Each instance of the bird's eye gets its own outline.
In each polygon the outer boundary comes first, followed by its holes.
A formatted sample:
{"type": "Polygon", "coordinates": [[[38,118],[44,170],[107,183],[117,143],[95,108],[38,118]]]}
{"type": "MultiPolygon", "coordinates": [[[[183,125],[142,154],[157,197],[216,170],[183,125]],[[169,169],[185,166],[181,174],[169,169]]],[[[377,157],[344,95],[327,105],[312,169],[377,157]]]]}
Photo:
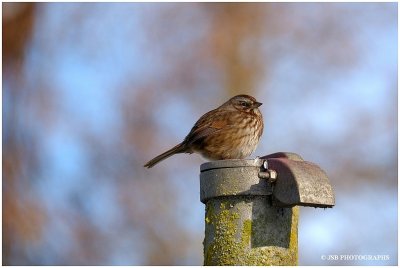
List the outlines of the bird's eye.
{"type": "Polygon", "coordinates": [[[244,107],[248,107],[251,105],[248,103],[243,101],[239,104],[242,104],[240,105],[244,107]]]}

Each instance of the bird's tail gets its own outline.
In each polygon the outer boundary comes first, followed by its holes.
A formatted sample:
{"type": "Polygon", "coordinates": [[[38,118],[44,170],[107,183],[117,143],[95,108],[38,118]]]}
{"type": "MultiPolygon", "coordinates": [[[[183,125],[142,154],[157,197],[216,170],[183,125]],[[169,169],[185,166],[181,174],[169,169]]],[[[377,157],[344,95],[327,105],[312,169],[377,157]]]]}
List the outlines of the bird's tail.
{"type": "Polygon", "coordinates": [[[158,162],[162,161],[171,156],[175,154],[181,153],[185,153],[187,151],[186,147],[182,142],[174,147],[158,156],[147,162],[144,166],[145,167],[150,168],[157,164],[158,162]]]}

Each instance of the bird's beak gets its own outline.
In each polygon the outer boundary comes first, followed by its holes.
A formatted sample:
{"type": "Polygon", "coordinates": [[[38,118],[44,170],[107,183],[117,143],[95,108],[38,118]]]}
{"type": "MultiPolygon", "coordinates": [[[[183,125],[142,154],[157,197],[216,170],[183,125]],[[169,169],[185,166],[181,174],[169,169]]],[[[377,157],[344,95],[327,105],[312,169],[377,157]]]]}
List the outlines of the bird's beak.
{"type": "Polygon", "coordinates": [[[257,108],[263,104],[259,102],[255,102],[253,105],[254,108],[257,108]]]}

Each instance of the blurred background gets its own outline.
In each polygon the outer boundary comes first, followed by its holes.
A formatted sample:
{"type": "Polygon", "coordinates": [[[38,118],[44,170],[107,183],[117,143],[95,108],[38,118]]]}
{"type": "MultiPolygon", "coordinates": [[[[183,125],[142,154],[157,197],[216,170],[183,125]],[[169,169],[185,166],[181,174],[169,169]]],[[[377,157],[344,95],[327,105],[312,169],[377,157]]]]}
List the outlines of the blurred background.
{"type": "Polygon", "coordinates": [[[149,170],[142,167],[145,162],[181,141],[201,115],[218,106],[234,95],[243,93],[252,95],[265,104],[261,107],[265,123],[265,131],[254,157],[281,151],[295,152],[326,169],[335,190],[336,206],[332,209],[302,208],[299,226],[299,264],[307,265],[396,265],[398,248],[397,171],[397,3],[335,3],[331,4],[305,3],[180,3],[2,3],[3,41],[2,104],[3,120],[2,243],[3,265],[203,265],[202,246],[204,231],[204,206],[199,199],[199,165],[206,161],[197,155],[177,155],[149,170]],[[355,254],[390,255],[387,261],[323,261],[320,255],[355,254]]]}

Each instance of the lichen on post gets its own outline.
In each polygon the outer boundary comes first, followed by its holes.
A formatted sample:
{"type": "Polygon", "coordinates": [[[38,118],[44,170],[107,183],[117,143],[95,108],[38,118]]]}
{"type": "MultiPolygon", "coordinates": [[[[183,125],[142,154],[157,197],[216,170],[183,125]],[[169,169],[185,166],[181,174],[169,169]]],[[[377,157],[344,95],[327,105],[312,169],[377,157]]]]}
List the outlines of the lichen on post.
{"type": "Polygon", "coordinates": [[[236,197],[234,200],[230,198],[222,198],[211,200],[206,204],[205,231],[206,235],[204,241],[204,265],[297,265],[297,247],[298,207],[293,208],[277,208],[272,206],[269,201],[269,197],[236,197]]]}

